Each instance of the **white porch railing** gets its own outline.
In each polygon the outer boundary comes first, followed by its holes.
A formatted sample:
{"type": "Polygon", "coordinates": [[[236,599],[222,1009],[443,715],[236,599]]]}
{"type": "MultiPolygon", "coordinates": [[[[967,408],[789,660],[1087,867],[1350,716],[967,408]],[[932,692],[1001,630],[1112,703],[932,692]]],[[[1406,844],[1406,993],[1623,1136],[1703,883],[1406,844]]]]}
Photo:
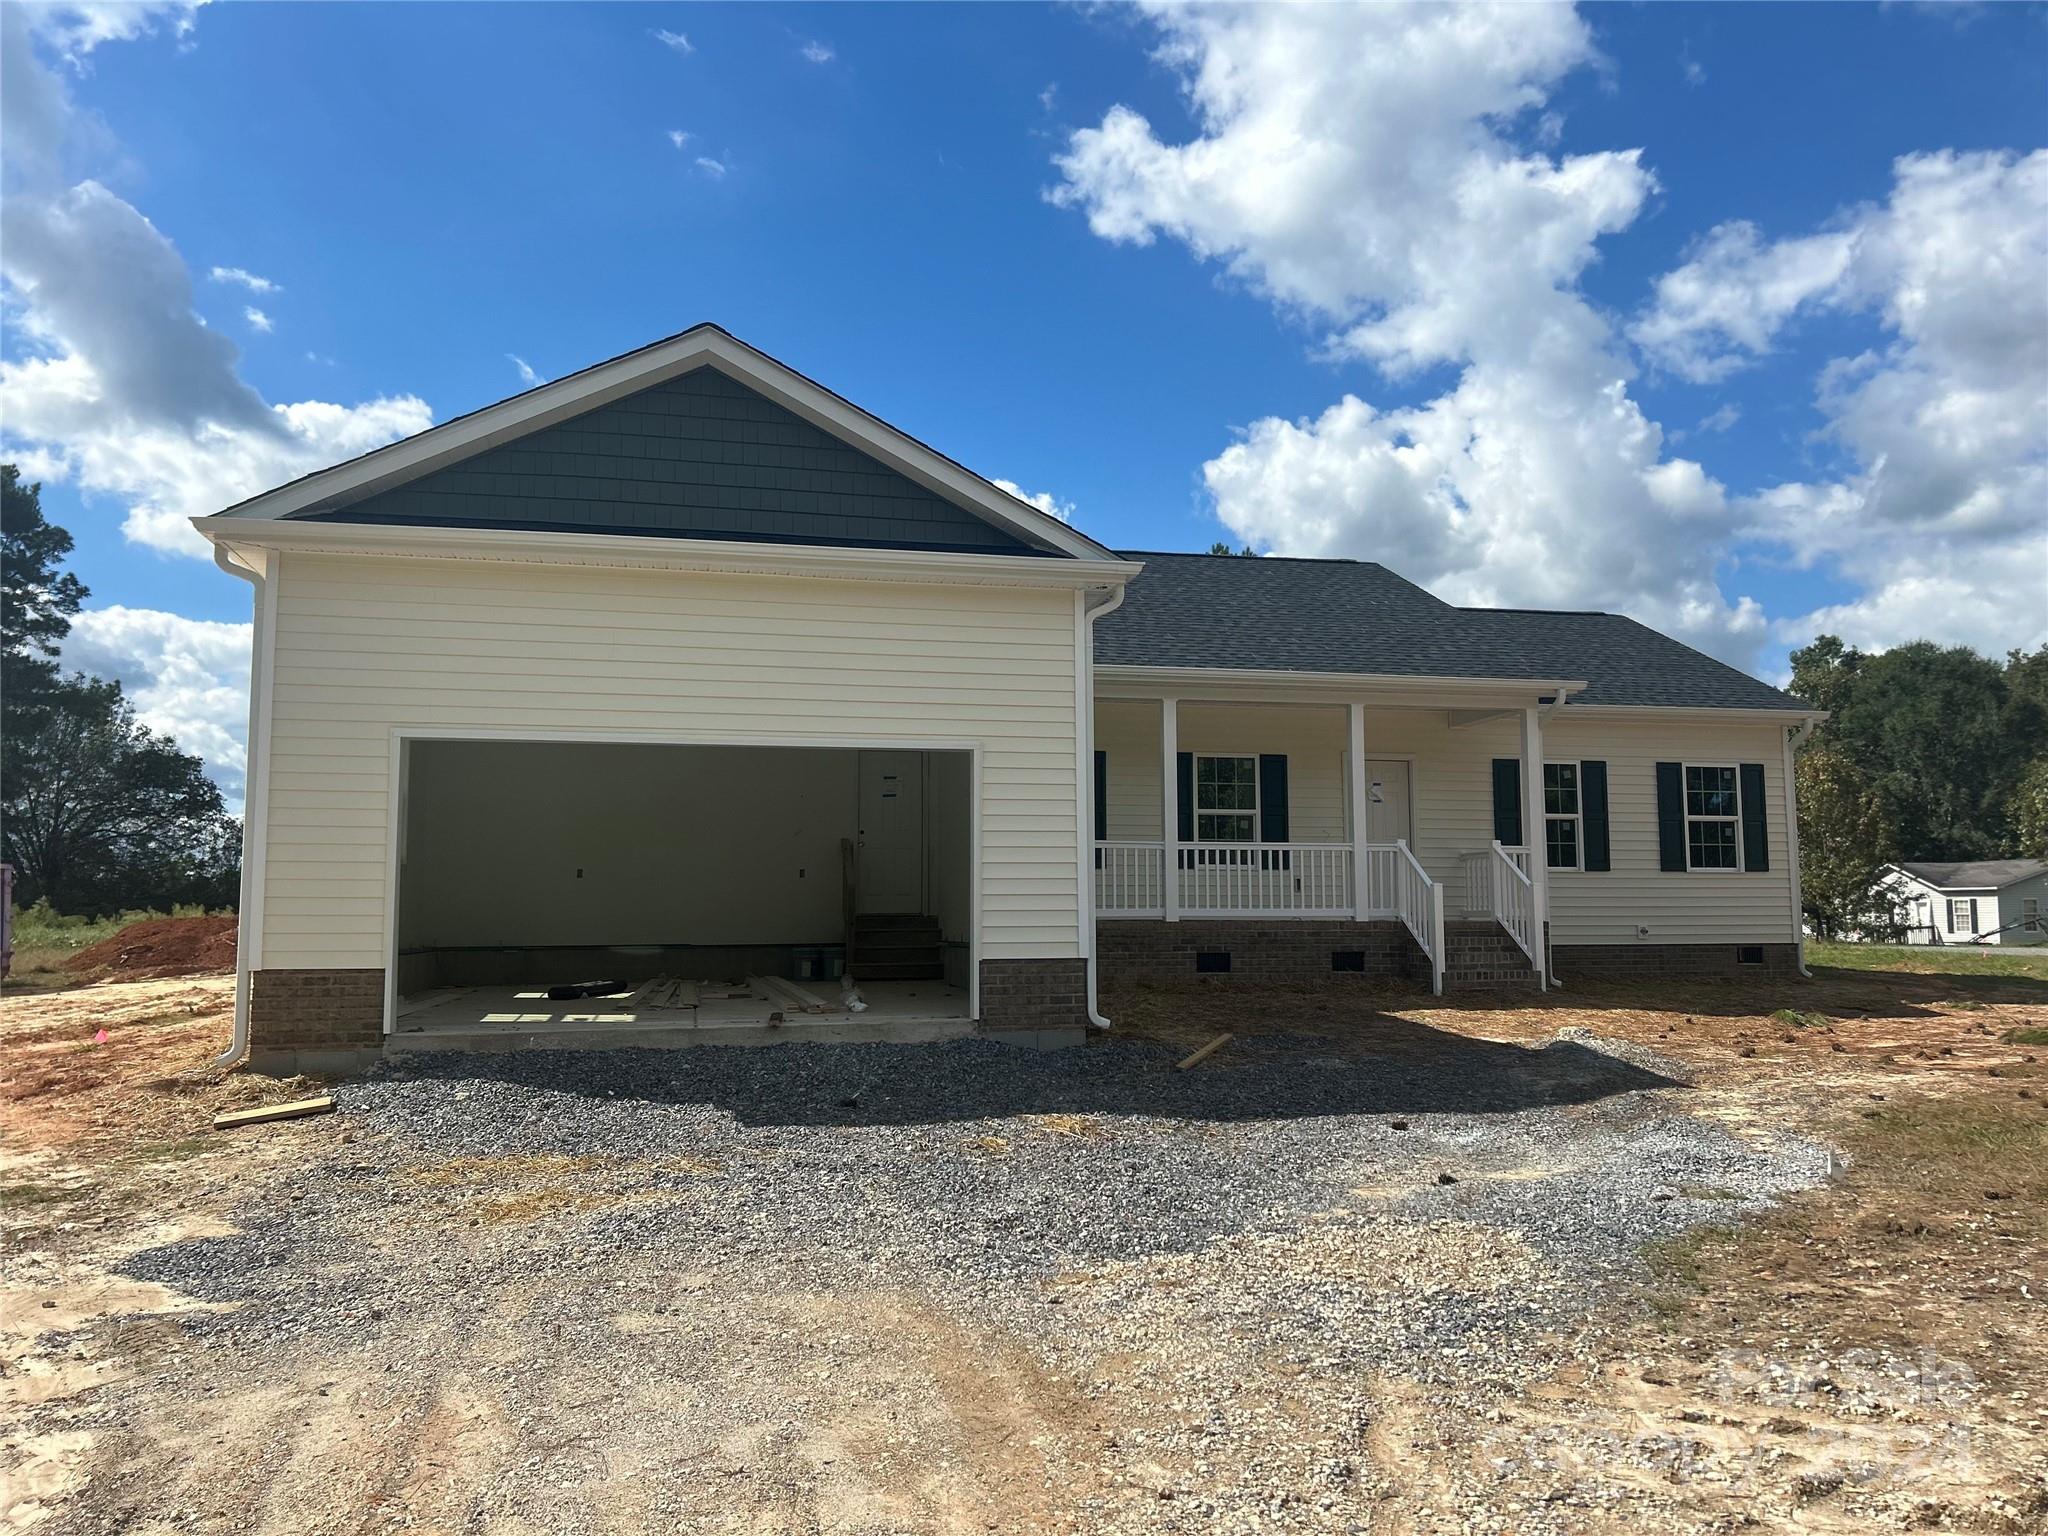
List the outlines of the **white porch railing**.
{"type": "MultiPolygon", "coordinates": [[[[1343,843],[1177,843],[1170,845],[1173,915],[1193,918],[1290,917],[1348,917],[1402,920],[1432,962],[1433,977],[1440,991],[1443,962],[1443,893],[1404,843],[1366,846],[1362,901],[1353,882],[1354,849],[1343,843]]],[[[1168,916],[1169,846],[1158,842],[1100,841],[1094,847],[1096,912],[1103,917],[1143,918],[1168,916]]]]}
{"type": "Polygon", "coordinates": [[[1527,849],[1505,847],[1496,840],[1488,849],[1461,855],[1461,870],[1465,887],[1464,901],[1468,914],[1494,918],[1538,968],[1534,891],[1529,873],[1527,849]]]}
{"type": "Polygon", "coordinates": [[[1353,911],[1351,884],[1352,849],[1347,845],[1293,843],[1279,844],[1181,843],[1176,850],[1179,910],[1187,916],[1351,916],[1353,911]]]}
{"type": "Polygon", "coordinates": [[[1446,950],[1442,887],[1431,879],[1404,841],[1395,844],[1394,897],[1395,911],[1430,961],[1433,993],[1442,993],[1446,950]]]}
{"type": "Polygon", "coordinates": [[[1095,898],[1097,914],[1128,917],[1163,916],[1165,909],[1165,857],[1163,845],[1156,843],[1098,842],[1095,846],[1095,898]]]}

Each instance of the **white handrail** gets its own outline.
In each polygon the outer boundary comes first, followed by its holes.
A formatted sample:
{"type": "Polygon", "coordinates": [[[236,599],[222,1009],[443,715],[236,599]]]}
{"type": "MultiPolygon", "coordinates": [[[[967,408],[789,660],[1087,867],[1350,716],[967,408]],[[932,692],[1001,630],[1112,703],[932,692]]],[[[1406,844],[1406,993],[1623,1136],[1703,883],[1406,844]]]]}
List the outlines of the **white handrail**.
{"type": "Polygon", "coordinates": [[[1433,993],[1440,994],[1443,989],[1445,947],[1441,888],[1429,876],[1404,839],[1394,844],[1399,854],[1395,871],[1395,907],[1402,921],[1430,961],[1433,993]]]}
{"type": "Polygon", "coordinates": [[[1514,855],[1495,839],[1491,844],[1492,851],[1490,902],[1491,914],[1530,959],[1532,965],[1536,964],[1535,899],[1531,877],[1514,855]]]}

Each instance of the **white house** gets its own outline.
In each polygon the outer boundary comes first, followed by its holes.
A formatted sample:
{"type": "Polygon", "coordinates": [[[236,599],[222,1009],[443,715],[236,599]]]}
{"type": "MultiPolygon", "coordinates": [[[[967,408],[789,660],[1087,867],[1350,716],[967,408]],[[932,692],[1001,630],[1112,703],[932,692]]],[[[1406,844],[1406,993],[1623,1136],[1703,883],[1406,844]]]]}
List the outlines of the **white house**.
{"type": "Polygon", "coordinates": [[[2048,862],[2026,859],[1949,863],[1901,863],[1887,866],[1881,885],[1891,896],[1909,944],[2036,945],[2048,940],[2043,913],[2048,913],[2048,862]]]}
{"type": "Polygon", "coordinates": [[[253,583],[256,613],[237,1041],[273,1062],[409,1045],[443,1025],[530,1031],[674,1023],[686,1000],[589,1003],[571,1020],[538,983],[694,979],[695,1025],[754,1017],[719,979],[855,976],[871,1006],[866,1021],[1069,1035],[1095,1023],[1101,977],[1326,980],[1404,972],[1426,987],[1635,974],[1787,974],[1801,965],[1791,754],[1818,715],[1795,699],[1633,621],[1606,614],[1458,609],[1373,563],[1114,552],[712,325],[702,325],[195,521],[224,570],[253,583]]]}

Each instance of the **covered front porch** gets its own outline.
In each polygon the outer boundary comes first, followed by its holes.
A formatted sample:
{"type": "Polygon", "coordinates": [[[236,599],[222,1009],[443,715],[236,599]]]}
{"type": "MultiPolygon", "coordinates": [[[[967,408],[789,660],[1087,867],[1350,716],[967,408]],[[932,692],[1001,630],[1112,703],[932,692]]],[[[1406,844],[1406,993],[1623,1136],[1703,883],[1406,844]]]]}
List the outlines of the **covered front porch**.
{"type": "Polygon", "coordinates": [[[1342,697],[1325,688],[1177,680],[1177,688],[1104,677],[1095,694],[1094,905],[1099,922],[1217,923],[1399,923],[1427,961],[1432,989],[1441,991],[1455,931],[1483,928],[1512,941],[1539,984],[1546,984],[1547,881],[1544,859],[1531,860],[1523,829],[1546,827],[1543,725],[1555,694],[1491,692],[1458,685],[1361,693],[1354,678],[1342,697]]]}

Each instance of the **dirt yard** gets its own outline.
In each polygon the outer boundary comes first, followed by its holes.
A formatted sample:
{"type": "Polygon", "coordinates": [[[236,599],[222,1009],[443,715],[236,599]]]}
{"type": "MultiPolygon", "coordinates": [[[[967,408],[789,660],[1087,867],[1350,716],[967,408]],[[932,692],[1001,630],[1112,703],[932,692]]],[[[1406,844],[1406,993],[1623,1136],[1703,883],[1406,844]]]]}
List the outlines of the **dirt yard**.
{"type": "Polygon", "coordinates": [[[1837,970],[1802,985],[1599,990],[1451,1003],[1349,990],[1143,989],[1106,998],[1115,1038],[1043,1055],[977,1043],[434,1059],[337,1089],[336,1115],[216,1134],[219,1109],[302,1096],[311,1085],[215,1071],[233,990],[225,977],[116,981],[5,1000],[0,1029],[0,1522],[45,1532],[1662,1532],[2048,1529],[2048,983],[2028,978],[1837,970]],[[1221,1029],[1237,1038],[1189,1073],[1173,1061],[1221,1029]]]}

